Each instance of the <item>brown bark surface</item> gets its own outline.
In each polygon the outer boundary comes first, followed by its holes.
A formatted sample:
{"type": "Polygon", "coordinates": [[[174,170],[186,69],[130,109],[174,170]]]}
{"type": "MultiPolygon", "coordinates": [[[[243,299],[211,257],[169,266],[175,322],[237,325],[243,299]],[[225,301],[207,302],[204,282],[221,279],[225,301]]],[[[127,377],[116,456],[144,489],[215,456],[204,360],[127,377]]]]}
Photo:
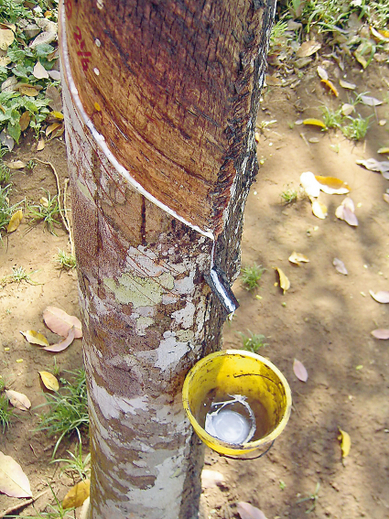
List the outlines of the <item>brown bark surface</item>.
{"type": "Polygon", "coordinates": [[[62,24],[62,61],[69,164],[72,177],[74,232],[84,330],[84,352],[90,403],[92,470],[91,502],[93,519],[123,518],[176,519],[197,517],[203,449],[185,418],[181,403],[181,387],[185,375],[198,359],[220,347],[221,328],[226,314],[205,280],[214,262],[226,271],[230,280],[237,273],[244,204],[257,168],[254,133],[260,86],[263,80],[266,51],[274,3],[246,2],[155,2],[66,0],[62,24]]]}

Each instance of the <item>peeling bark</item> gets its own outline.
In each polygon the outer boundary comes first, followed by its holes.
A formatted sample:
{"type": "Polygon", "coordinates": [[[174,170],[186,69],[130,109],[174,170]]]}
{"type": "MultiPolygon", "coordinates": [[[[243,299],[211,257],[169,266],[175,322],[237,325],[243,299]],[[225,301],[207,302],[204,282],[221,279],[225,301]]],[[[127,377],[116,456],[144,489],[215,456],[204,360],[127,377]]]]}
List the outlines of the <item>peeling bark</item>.
{"type": "Polygon", "coordinates": [[[187,371],[203,356],[219,348],[225,312],[204,279],[216,262],[232,280],[237,274],[244,204],[257,168],[254,137],[256,116],[274,3],[217,1],[200,3],[196,0],[160,2],[66,0],[62,31],[62,71],[69,164],[71,173],[74,232],[84,333],[84,357],[87,374],[90,409],[92,468],[91,495],[91,518],[96,519],[146,518],[151,519],[192,519],[198,515],[203,448],[185,418],[181,402],[181,387],[187,371]]]}

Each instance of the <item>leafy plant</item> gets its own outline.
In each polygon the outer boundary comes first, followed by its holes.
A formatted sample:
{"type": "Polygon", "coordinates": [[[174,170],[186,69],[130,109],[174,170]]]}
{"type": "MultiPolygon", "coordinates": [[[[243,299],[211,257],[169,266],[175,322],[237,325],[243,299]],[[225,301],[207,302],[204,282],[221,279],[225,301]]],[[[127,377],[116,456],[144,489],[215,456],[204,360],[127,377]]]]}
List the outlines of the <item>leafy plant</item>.
{"type": "Polygon", "coordinates": [[[242,268],[241,272],[242,280],[243,284],[247,290],[252,291],[259,286],[258,285],[263,273],[266,269],[262,268],[262,267],[255,264],[255,265],[242,268]]]}
{"type": "Polygon", "coordinates": [[[32,224],[36,225],[40,222],[44,222],[46,226],[50,233],[55,235],[54,229],[54,225],[61,225],[60,210],[58,195],[51,196],[51,194],[45,189],[46,196],[41,198],[39,204],[29,205],[27,209],[27,214],[31,220],[32,224]]]}
{"type": "Polygon", "coordinates": [[[257,353],[260,348],[269,345],[263,341],[267,340],[264,335],[260,334],[255,334],[249,330],[248,331],[249,335],[246,335],[241,332],[238,332],[241,336],[243,344],[242,348],[247,351],[254,352],[252,353],[257,353]]]}
{"type": "Polygon", "coordinates": [[[312,501],[312,503],[310,507],[304,512],[307,514],[315,510],[316,506],[319,496],[318,494],[320,489],[320,482],[318,482],[315,489],[314,493],[304,498],[297,500],[297,504],[308,501],[312,501]]]}
{"type": "MultiPolygon", "coordinates": [[[[12,269],[12,274],[8,276],[6,276],[1,279],[1,283],[3,284],[14,283],[20,283],[23,281],[32,285],[37,285],[38,283],[33,281],[31,278],[30,274],[28,274],[24,268],[20,266],[20,267],[13,266],[12,269]]],[[[31,274],[32,274],[38,271],[32,271],[31,274]]]]}
{"type": "Polygon", "coordinates": [[[45,394],[46,400],[46,404],[41,405],[48,405],[48,411],[44,413],[40,416],[40,423],[37,430],[46,431],[49,436],[58,436],[53,453],[54,458],[60,444],[65,436],[69,436],[76,431],[79,435],[81,431],[87,431],[89,424],[88,407],[86,386],[85,371],[82,369],[67,372],[71,377],[72,381],[61,378],[62,386],[60,390],[55,394],[45,394]]]}
{"type": "Polygon", "coordinates": [[[59,265],[60,270],[61,269],[68,270],[74,269],[76,266],[76,259],[74,255],[70,254],[63,250],[59,250],[56,260],[56,261],[59,265]]]}
{"type": "Polygon", "coordinates": [[[323,116],[323,121],[327,128],[331,129],[332,128],[341,128],[342,123],[344,118],[344,116],[342,113],[342,109],[341,107],[336,110],[332,110],[326,106],[322,106],[321,109],[323,116]]]}

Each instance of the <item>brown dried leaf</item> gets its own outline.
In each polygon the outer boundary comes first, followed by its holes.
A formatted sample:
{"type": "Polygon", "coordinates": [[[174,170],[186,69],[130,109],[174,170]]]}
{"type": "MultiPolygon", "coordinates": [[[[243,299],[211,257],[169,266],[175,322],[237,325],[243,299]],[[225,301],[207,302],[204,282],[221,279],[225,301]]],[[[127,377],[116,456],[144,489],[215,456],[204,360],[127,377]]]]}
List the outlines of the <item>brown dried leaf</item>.
{"type": "Polygon", "coordinates": [[[90,494],[90,480],[86,479],[78,483],[71,488],[64,498],[61,506],[65,509],[76,508],[80,507],[89,496],[90,494]]]}
{"type": "Polygon", "coordinates": [[[351,90],[355,90],[356,88],[356,84],[348,82],[342,79],[339,79],[339,83],[341,87],[347,89],[351,90]]]}
{"type": "Polygon", "coordinates": [[[41,377],[43,383],[47,389],[57,392],[59,389],[59,384],[57,378],[52,374],[48,372],[44,371],[40,371],[39,373],[41,377]]]}
{"type": "Polygon", "coordinates": [[[20,209],[13,214],[8,224],[7,229],[7,233],[11,233],[15,231],[19,226],[23,217],[23,211],[20,209]]]}
{"type": "Polygon", "coordinates": [[[375,329],[377,330],[373,330],[371,333],[376,339],[385,340],[389,339],[389,329],[375,329]]]}
{"type": "Polygon", "coordinates": [[[67,337],[70,329],[74,326],[75,328],[75,338],[82,338],[82,330],[81,323],[77,317],[68,315],[66,312],[58,308],[50,306],[44,310],[43,314],[43,318],[45,323],[51,331],[63,337],[67,337]]]}
{"type": "Polygon", "coordinates": [[[42,334],[33,330],[29,330],[25,332],[20,332],[26,339],[30,344],[33,344],[41,346],[49,346],[49,343],[46,337],[42,334]]]}
{"type": "Polygon", "coordinates": [[[6,397],[7,397],[12,406],[13,406],[23,411],[27,410],[31,407],[31,403],[27,396],[19,392],[12,390],[5,390],[6,397]]]}
{"type": "Polygon", "coordinates": [[[7,51],[8,47],[13,43],[15,36],[14,32],[10,29],[4,28],[6,29],[2,28],[0,30],[0,49],[3,51],[7,51]]]}
{"type": "Polygon", "coordinates": [[[245,502],[239,502],[237,505],[237,510],[239,514],[241,519],[266,519],[266,517],[262,511],[249,503],[245,502]]]}
{"type": "Polygon", "coordinates": [[[62,109],[62,100],[61,95],[59,91],[56,87],[52,86],[49,86],[46,90],[46,98],[50,100],[49,105],[52,110],[60,112],[62,109]]]}
{"type": "Polygon", "coordinates": [[[389,303],[389,291],[381,291],[374,293],[374,292],[370,290],[369,292],[372,298],[376,301],[380,303],[385,304],[389,303]]]}
{"type": "Polygon", "coordinates": [[[25,111],[21,116],[19,120],[21,131],[25,131],[28,127],[31,119],[30,114],[28,111],[25,111]]]}
{"type": "Polygon", "coordinates": [[[307,57],[312,55],[318,51],[321,47],[321,43],[311,40],[313,41],[305,41],[300,47],[296,53],[296,57],[298,58],[307,57]]]}
{"type": "Polygon", "coordinates": [[[49,125],[46,129],[45,134],[46,132],[46,137],[51,136],[49,135],[53,133],[53,136],[57,136],[58,131],[63,129],[63,124],[60,122],[56,122],[54,123],[49,125]]]}
{"type": "Polygon", "coordinates": [[[34,86],[26,84],[19,85],[18,90],[22,95],[25,95],[31,97],[36,97],[39,93],[40,89],[39,89],[34,86]]]}
{"type": "Polygon", "coordinates": [[[7,163],[7,166],[12,170],[18,170],[22,169],[27,166],[25,165],[27,164],[22,161],[18,160],[17,161],[13,161],[9,163],[7,163]]]}
{"type": "Polygon", "coordinates": [[[37,146],[36,150],[39,151],[43,150],[45,147],[45,143],[44,139],[40,139],[37,144],[37,146]]]}
{"type": "Polygon", "coordinates": [[[323,67],[319,66],[317,68],[317,72],[320,78],[320,79],[324,80],[328,80],[328,74],[326,70],[323,67]]]}
{"type": "Polygon", "coordinates": [[[283,291],[284,294],[290,287],[290,282],[286,275],[284,273],[280,268],[275,268],[275,269],[277,272],[278,273],[280,286],[283,291]]]}
{"type": "Polygon", "coordinates": [[[63,351],[69,347],[73,341],[75,337],[75,328],[73,325],[72,327],[69,331],[67,338],[60,342],[43,348],[45,350],[50,352],[54,352],[58,353],[63,351]]]}
{"type": "Polygon", "coordinates": [[[308,378],[308,373],[304,365],[299,360],[295,359],[294,358],[293,369],[294,373],[299,380],[303,382],[307,382],[308,378]]]}
{"type": "Polygon", "coordinates": [[[32,495],[28,478],[20,466],[11,456],[7,456],[2,452],[0,452],[0,492],[4,493],[9,496],[21,498],[24,497],[31,497],[32,495]]]}

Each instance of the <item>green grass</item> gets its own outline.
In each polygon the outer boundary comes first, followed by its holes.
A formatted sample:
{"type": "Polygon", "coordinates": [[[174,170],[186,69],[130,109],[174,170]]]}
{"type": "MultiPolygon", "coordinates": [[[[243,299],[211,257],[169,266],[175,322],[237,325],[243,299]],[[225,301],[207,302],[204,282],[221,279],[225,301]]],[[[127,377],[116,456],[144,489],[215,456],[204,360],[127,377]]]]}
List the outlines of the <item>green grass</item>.
{"type": "Polygon", "coordinates": [[[253,291],[259,286],[259,282],[265,269],[257,265],[252,265],[254,266],[249,266],[242,268],[241,273],[241,279],[244,286],[248,291],[253,291]]]}
{"type": "Polygon", "coordinates": [[[297,201],[298,197],[298,194],[296,190],[292,188],[286,188],[281,194],[281,199],[283,203],[287,205],[297,201]]]}
{"type": "Polygon", "coordinates": [[[334,128],[341,128],[344,119],[344,115],[342,113],[342,109],[341,107],[335,110],[332,110],[326,106],[322,106],[321,109],[323,117],[323,121],[327,128],[331,129],[334,128]]]}
{"type": "Polygon", "coordinates": [[[369,127],[369,119],[361,117],[359,114],[357,117],[349,117],[345,118],[350,122],[341,128],[343,135],[347,138],[351,140],[357,141],[362,140],[365,136],[369,127]]]}
{"type": "Polygon", "coordinates": [[[36,225],[43,222],[51,234],[55,235],[54,226],[61,226],[61,216],[58,195],[51,196],[51,194],[46,190],[44,190],[46,196],[41,198],[39,204],[28,205],[26,213],[31,222],[31,225],[36,225]]]}
{"type": "MultiPolygon", "coordinates": [[[[75,515],[74,508],[64,509],[61,501],[57,497],[51,485],[49,483],[49,487],[53,496],[54,501],[53,504],[48,504],[45,511],[40,512],[36,510],[36,514],[32,515],[23,515],[23,519],[74,519],[75,515]]],[[[19,515],[7,515],[7,517],[16,519],[20,517],[19,515]]],[[[34,507],[34,504],[31,505],[34,507]]]]}
{"type": "Polygon", "coordinates": [[[32,271],[31,273],[27,273],[23,267],[19,266],[20,267],[12,266],[12,274],[4,277],[0,280],[0,283],[4,285],[11,283],[17,283],[19,284],[24,281],[25,282],[32,285],[40,284],[32,280],[31,275],[38,271],[32,271]]]}
{"type": "Polygon", "coordinates": [[[255,334],[248,329],[248,335],[243,334],[242,332],[238,332],[241,337],[243,345],[242,344],[242,349],[255,353],[257,353],[259,349],[265,346],[269,345],[265,342],[266,338],[263,334],[255,334]]]}
{"type": "MultiPolygon", "coordinates": [[[[8,399],[5,394],[1,393],[0,396],[0,426],[2,429],[3,434],[5,433],[6,429],[10,426],[10,422],[13,415],[13,409],[10,405],[8,399]]],[[[3,386],[2,390],[5,387],[3,386]]]]}
{"type": "Polygon", "coordinates": [[[55,260],[58,264],[58,268],[65,270],[71,270],[75,268],[76,266],[76,259],[74,255],[70,254],[69,254],[63,250],[59,250],[56,260],[55,260]]]}
{"type": "Polygon", "coordinates": [[[79,441],[75,448],[74,454],[69,450],[67,451],[69,458],[54,459],[51,463],[62,463],[61,473],[66,472],[74,478],[75,477],[80,480],[85,480],[90,478],[90,453],[83,457],[81,437],[79,435],[79,441]]]}
{"type": "Polygon", "coordinates": [[[82,368],[78,370],[65,372],[70,375],[71,381],[61,378],[62,386],[60,390],[55,394],[51,394],[45,393],[46,403],[47,411],[40,415],[40,421],[37,430],[44,431],[51,437],[58,437],[53,452],[54,457],[63,439],[70,436],[75,432],[79,433],[88,431],[89,424],[88,407],[85,372],[82,368]]]}

